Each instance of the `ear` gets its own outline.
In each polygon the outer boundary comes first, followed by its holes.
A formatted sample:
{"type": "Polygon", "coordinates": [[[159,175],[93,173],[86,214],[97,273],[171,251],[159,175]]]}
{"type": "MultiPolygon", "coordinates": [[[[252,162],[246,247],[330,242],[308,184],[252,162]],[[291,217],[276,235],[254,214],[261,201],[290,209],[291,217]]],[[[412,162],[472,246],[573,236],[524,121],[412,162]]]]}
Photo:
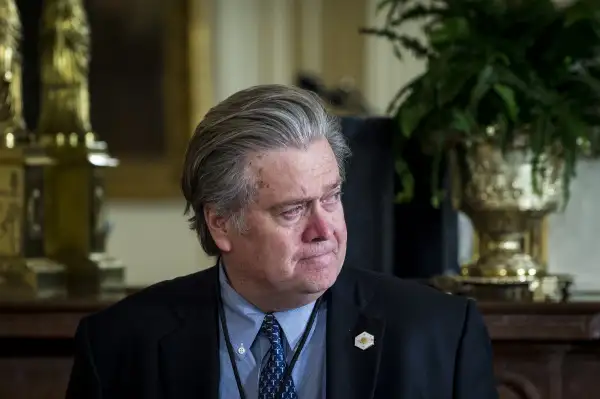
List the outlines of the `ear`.
{"type": "Polygon", "coordinates": [[[220,250],[225,253],[230,251],[232,247],[230,237],[231,231],[229,227],[228,218],[218,215],[213,206],[208,205],[204,207],[204,218],[211,235],[215,243],[220,250]]]}

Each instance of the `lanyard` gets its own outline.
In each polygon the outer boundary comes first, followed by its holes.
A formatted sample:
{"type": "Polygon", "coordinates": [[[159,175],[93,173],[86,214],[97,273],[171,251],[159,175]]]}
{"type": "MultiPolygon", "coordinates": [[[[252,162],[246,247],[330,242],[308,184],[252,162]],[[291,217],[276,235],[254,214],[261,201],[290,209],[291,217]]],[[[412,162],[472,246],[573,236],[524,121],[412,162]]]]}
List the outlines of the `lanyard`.
{"type": "MultiPolygon", "coordinates": [[[[232,366],[239,394],[241,399],[246,399],[246,395],[243,387],[237,366],[234,352],[227,326],[223,302],[221,297],[220,282],[219,280],[217,283],[217,291],[218,311],[230,361],[232,366]]],[[[291,376],[292,371],[307,340],[316,318],[317,313],[322,301],[322,296],[316,302],[314,307],[311,313],[306,327],[303,333],[289,365],[286,368],[280,384],[277,391],[276,398],[280,397],[281,391],[285,386],[287,381],[291,376]]],[[[260,368],[262,369],[262,364],[260,368]]]]}

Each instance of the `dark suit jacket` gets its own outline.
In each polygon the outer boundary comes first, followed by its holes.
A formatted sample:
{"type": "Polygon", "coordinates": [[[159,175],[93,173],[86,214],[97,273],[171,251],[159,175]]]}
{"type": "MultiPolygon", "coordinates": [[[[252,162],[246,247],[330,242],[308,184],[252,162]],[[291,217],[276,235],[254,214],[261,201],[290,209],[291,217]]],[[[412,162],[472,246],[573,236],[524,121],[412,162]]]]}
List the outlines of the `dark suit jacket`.
{"type": "MultiPolygon", "coordinates": [[[[492,353],[487,331],[473,301],[445,294],[425,286],[364,270],[345,268],[327,294],[328,317],[327,322],[326,374],[327,398],[338,399],[400,398],[405,399],[488,399],[497,398],[492,367],[492,353]],[[375,336],[375,345],[364,351],[354,346],[354,337],[365,330],[375,336]]],[[[217,267],[155,285],[129,297],[109,308],[82,320],[76,334],[76,355],[67,394],[67,399],[217,399],[219,382],[219,333],[216,301],[217,267]]]]}

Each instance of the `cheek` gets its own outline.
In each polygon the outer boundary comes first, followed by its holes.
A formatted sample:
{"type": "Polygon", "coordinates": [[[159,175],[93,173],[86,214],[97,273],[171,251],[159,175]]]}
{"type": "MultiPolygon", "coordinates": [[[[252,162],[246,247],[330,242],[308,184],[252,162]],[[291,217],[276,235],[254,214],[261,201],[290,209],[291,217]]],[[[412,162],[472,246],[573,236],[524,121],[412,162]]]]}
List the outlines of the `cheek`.
{"type": "Polygon", "coordinates": [[[261,248],[264,257],[281,264],[285,263],[293,257],[297,247],[297,232],[292,229],[281,229],[275,228],[262,236],[257,238],[256,242],[257,248],[261,248]]]}
{"type": "Polygon", "coordinates": [[[334,216],[332,219],[332,226],[334,230],[334,234],[335,234],[339,241],[345,242],[347,235],[347,229],[343,209],[342,207],[334,216]]]}
{"type": "Polygon", "coordinates": [[[337,235],[344,240],[341,240],[345,242],[347,237],[347,230],[346,226],[345,221],[342,221],[336,228],[337,235]]]}
{"type": "Polygon", "coordinates": [[[268,280],[272,281],[278,281],[282,282],[286,281],[294,275],[298,251],[298,245],[297,232],[290,230],[269,236],[265,242],[269,243],[262,247],[264,263],[261,266],[265,273],[268,280]]]}

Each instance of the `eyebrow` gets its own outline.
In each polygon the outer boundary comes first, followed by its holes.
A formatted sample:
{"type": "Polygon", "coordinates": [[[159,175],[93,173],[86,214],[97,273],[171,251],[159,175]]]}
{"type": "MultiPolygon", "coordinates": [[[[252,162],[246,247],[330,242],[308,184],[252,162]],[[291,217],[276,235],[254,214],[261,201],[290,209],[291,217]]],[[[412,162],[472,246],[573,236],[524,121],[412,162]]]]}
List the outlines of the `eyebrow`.
{"type": "MultiPolygon", "coordinates": [[[[315,199],[315,197],[302,197],[300,198],[296,198],[282,201],[270,207],[272,209],[279,209],[283,208],[287,206],[302,204],[315,199]]],[[[332,183],[326,186],[326,191],[329,192],[333,191],[339,188],[341,188],[342,182],[341,178],[332,183]]]]}

